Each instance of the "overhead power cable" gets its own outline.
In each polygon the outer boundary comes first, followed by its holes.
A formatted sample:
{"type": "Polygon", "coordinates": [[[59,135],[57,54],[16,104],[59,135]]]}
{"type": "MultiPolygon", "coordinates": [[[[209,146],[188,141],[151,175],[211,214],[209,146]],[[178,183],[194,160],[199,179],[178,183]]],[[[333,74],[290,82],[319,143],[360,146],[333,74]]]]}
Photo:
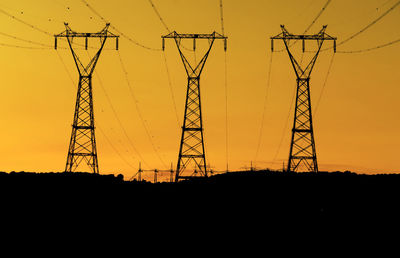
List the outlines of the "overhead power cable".
{"type": "Polygon", "coordinates": [[[0,13],[2,13],[7,16],[29,27],[37,31],[47,35],[53,37],[53,34],[49,32],[31,24],[21,19],[16,17],[17,16],[12,15],[4,10],[0,8],[0,13]]]}
{"type": "MultiPolygon", "coordinates": [[[[100,78],[100,77],[96,71],[94,72],[98,80],[102,90],[106,97],[107,101],[108,102],[110,106],[114,116],[119,125],[129,144],[136,153],[139,158],[144,162],[146,166],[150,167],[148,163],[144,160],[140,153],[133,143],[126,130],[116,111],[112,102],[100,78]]],[[[87,53],[88,55],[89,57],[89,53],[87,53]]]]}
{"type": "MultiPolygon", "coordinates": [[[[397,2],[382,14],[377,18],[370,23],[363,27],[362,29],[355,33],[350,36],[344,40],[336,44],[336,46],[339,46],[344,44],[348,42],[361,34],[377,23],[379,21],[400,5],[400,1],[397,1],[397,2]]],[[[385,47],[392,45],[399,42],[400,40],[400,39],[398,39],[385,44],[370,48],[366,49],[359,50],[345,51],[335,51],[338,53],[357,53],[366,52],[385,47]]],[[[319,51],[321,52],[332,49],[334,47],[330,47],[322,49],[319,51]]],[[[312,51],[304,51],[307,52],[314,52],[312,51]]]]}
{"type": "Polygon", "coordinates": [[[225,35],[224,27],[223,6],[223,0],[220,0],[220,13],[221,25],[221,29],[222,35],[225,35]]]}
{"type": "Polygon", "coordinates": [[[329,64],[328,70],[324,80],[320,94],[314,109],[313,114],[313,118],[317,117],[316,116],[316,113],[318,109],[320,102],[324,92],[327,82],[333,63],[335,55],[336,54],[333,54],[329,64]]]}
{"type": "Polygon", "coordinates": [[[163,54],[165,66],[166,69],[168,82],[171,95],[172,102],[175,113],[177,125],[179,129],[180,127],[179,118],[178,114],[177,107],[175,99],[175,96],[173,90],[171,78],[167,61],[165,53],[165,51],[163,51],[163,54]]]}
{"type": "Polygon", "coordinates": [[[152,1],[153,0],[148,0],[156,14],[165,28],[168,32],[171,32],[169,28],[162,17],[161,16],[157,9],[152,1]]]}
{"type": "Polygon", "coordinates": [[[70,80],[75,87],[76,85],[76,84],[74,80],[71,75],[71,74],[67,68],[67,67],[64,61],[58,51],[56,51],[57,54],[67,74],[70,80]]]}
{"type": "Polygon", "coordinates": [[[17,48],[22,49],[26,49],[43,50],[48,50],[51,48],[41,47],[35,47],[23,46],[11,44],[4,43],[0,43],[0,46],[6,47],[17,48]]]}
{"type": "MultiPolygon", "coordinates": [[[[327,0],[327,1],[320,11],[310,24],[304,31],[303,34],[306,34],[316,22],[322,14],[324,12],[331,1],[332,0],[327,0]]],[[[273,52],[282,52],[286,49],[284,48],[280,50],[276,50],[273,52]]],[[[297,43],[299,41],[294,41],[293,44],[289,45],[289,47],[291,47],[297,43]]]]}
{"type": "Polygon", "coordinates": [[[130,167],[133,169],[138,169],[135,167],[123,156],[121,154],[108,137],[102,129],[97,122],[97,126],[96,126],[100,131],[103,136],[114,151],[120,158],[123,161],[130,167]]]}
{"type": "Polygon", "coordinates": [[[397,7],[400,5],[400,1],[397,1],[392,7],[387,10],[381,15],[370,23],[364,27],[359,31],[353,34],[344,40],[338,43],[337,46],[344,44],[353,39],[359,35],[364,32],[375,24],[387,15],[397,7]]]}
{"type": "Polygon", "coordinates": [[[332,0],[328,0],[318,14],[311,23],[305,30],[303,33],[304,34],[306,34],[308,31],[315,23],[319,18],[331,1],[332,0]]]}
{"type": "Polygon", "coordinates": [[[135,104],[136,108],[137,111],[143,127],[155,153],[158,158],[164,166],[165,168],[169,168],[168,167],[162,158],[157,149],[152,139],[152,136],[148,127],[146,123],[143,115],[137,101],[136,97],[132,88],[129,80],[128,73],[123,62],[120,54],[118,53],[119,60],[123,71],[125,76],[126,81],[129,88],[129,90],[135,104]]]}
{"type": "Polygon", "coordinates": [[[279,144],[277,150],[275,154],[272,162],[275,162],[280,151],[283,141],[284,137],[286,134],[286,130],[289,124],[290,116],[292,108],[293,108],[296,94],[296,87],[295,90],[293,92],[288,113],[282,133],[279,144]]]}
{"type": "Polygon", "coordinates": [[[225,143],[226,151],[225,149],[226,155],[226,170],[228,173],[229,169],[229,165],[228,167],[229,161],[229,134],[228,127],[229,129],[228,110],[228,75],[227,58],[227,54],[228,53],[224,52],[225,56],[224,57],[224,74],[225,102],[225,143]]]}
{"type": "MultiPolygon", "coordinates": [[[[9,44],[2,44],[3,46],[19,48],[30,49],[50,49],[54,47],[52,46],[38,42],[28,40],[18,37],[5,33],[0,33],[1,34],[8,37],[14,38],[14,39],[26,42],[37,45],[44,46],[40,48],[38,47],[28,47],[15,45],[9,44]]],[[[53,34],[34,25],[14,16],[0,8],[0,13],[2,13],[11,18],[21,23],[30,28],[46,35],[49,36],[53,37],[54,35],[53,34]]],[[[72,43],[81,46],[85,46],[80,44],[79,44],[72,42],[72,43]]],[[[61,40],[65,40],[64,38],[61,40]]]]}
{"type": "Polygon", "coordinates": [[[45,44],[38,42],[25,39],[14,36],[3,32],[0,32],[0,36],[1,35],[17,40],[32,44],[37,45],[48,48],[53,48],[53,46],[45,44]]]}
{"type": "Polygon", "coordinates": [[[261,145],[263,132],[264,130],[264,123],[266,110],[269,94],[270,85],[271,77],[272,65],[273,55],[273,51],[270,56],[268,71],[265,90],[264,104],[263,109],[261,122],[257,145],[256,150],[254,161],[256,164],[258,156],[260,147],[261,145]]]}
{"type": "Polygon", "coordinates": [[[396,39],[396,40],[383,44],[373,47],[365,49],[353,50],[336,51],[338,52],[336,53],[342,53],[346,54],[359,53],[367,52],[383,48],[393,45],[400,42],[400,39],[396,39]]]}
{"type": "MultiPolygon", "coordinates": [[[[153,51],[162,51],[162,49],[160,48],[153,48],[142,44],[136,40],[117,29],[114,25],[110,24],[110,27],[120,34],[120,35],[128,40],[134,44],[145,49],[153,51]]],[[[87,6],[88,9],[90,10],[97,16],[106,23],[109,23],[108,20],[107,20],[96,11],[92,6],[88,4],[86,0],[81,0],[82,3],[87,6]]]]}

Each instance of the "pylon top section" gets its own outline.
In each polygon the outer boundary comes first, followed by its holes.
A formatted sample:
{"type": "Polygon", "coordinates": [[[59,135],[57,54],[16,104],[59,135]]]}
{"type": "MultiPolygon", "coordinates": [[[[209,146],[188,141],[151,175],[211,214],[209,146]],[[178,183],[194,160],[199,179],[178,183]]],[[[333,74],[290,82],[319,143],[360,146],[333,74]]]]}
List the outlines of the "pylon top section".
{"type": "Polygon", "coordinates": [[[209,41],[213,41],[216,39],[223,39],[224,41],[224,49],[226,52],[227,46],[227,37],[218,33],[214,31],[213,33],[209,34],[180,34],[175,31],[172,32],[164,36],[162,36],[162,48],[164,51],[165,47],[165,39],[168,38],[172,38],[180,42],[181,39],[193,39],[193,50],[197,49],[196,48],[196,39],[208,39],[209,41]]]}
{"type": "Polygon", "coordinates": [[[289,33],[286,29],[284,25],[280,25],[281,29],[282,29],[282,33],[278,34],[277,36],[271,37],[272,41],[274,39],[293,40],[332,40],[336,41],[338,39],[335,37],[333,37],[325,33],[325,31],[327,27],[327,25],[324,25],[320,32],[316,34],[310,35],[296,35],[289,33]]]}
{"type": "Polygon", "coordinates": [[[165,50],[165,39],[174,39],[176,44],[183,63],[187,74],[189,78],[198,78],[200,75],[203,69],[214,42],[217,39],[224,39],[224,49],[226,52],[227,46],[227,37],[218,33],[214,31],[213,33],[209,34],[180,34],[174,31],[164,36],[161,36],[162,40],[162,49],[165,50]],[[193,51],[197,50],[196,49],[196,39],[207,39],[209,43],[209,47],[203,57],[198,64],[196,64],[193,66],[191,65],[181,50],[181,43],[180,45],[182,39],[193,39],[193,51]]]}
{"type": "Polygon", "coordinates": [[[74,31],[69,27],[68,23],[64,23],[66,30],[58,34],[54,34],[55,40],[55,49],[57,49],[57,38],[66,38],[72,53],[77,67],[80,75],[86,76],[90,76],[93,72],[95,66],[97,62],[104,45],[107,38],[116,38],[116,50],[118,50],[118,42],[119,36],[112,33],[108,30],[111,23],[107,23],[105,27],[101,31],[93,33],[83,33],[74,31]],[[96,54],[91,60],[88,65],[83,65],[73,48],[72,43],[74,38],[85,38],[85,50],[89,49],[88,48],[88,38],[100,38],[100,46],[96,54]]]}
{"type": "Polygon", "coordinates": [[[86,33],[76,32],[72,30],[69,26],[69,24],[65,22],[64,24],[66,28],[67,29],[63,32],[59,34],[53,35],[56,37],[106,37],[110,38],[111,37],[117,38],[120,37],[114,34],[107,30],[109,29],[110,23],[106,23],[106,25],[101,31],[93,33],[86,33]]]}
{"type": "Polygon", "coordinates": [[[271,51],[274,52],[274,47],[273,40],[279,39],[278,40],[282,39],[284,43],[295,71],[298,79],[308,79],[314,66],[319,53],[321,49],[322,45],[325,40],[333,40],[333,49],[336,53],[336,42],[337,38],[329,35],[325,32],[327,25],[324,25],[322,29],[316,34],[310,35],[311,34],[297,35],[289,33],[283,25],[281,25],[282,33],[279,34],[271,38],[271,51]],[[295,59],[290,51],[290,47],[296,43],[290,44],[290,40],[302,40],[302,46],[303,54],[305,51],[305,40],[313,40],[317,41],[317,50],[315,54],[305,69],[302,69],[299,63],[295,59]]]}

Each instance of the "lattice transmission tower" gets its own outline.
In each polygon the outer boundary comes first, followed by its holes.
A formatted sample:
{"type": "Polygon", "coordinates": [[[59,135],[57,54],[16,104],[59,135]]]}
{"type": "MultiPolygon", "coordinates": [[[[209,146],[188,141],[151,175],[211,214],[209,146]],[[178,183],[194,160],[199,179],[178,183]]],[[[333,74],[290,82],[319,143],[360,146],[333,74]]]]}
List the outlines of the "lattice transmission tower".
{"type": "Polygon", "coordinates": [[[318,168],[312,118],[310,92],[310,75],[317,59],[324,41],[327,40],[333,40],[333,48],[336,53],[336,37],[332,37],[325,33],[326,27],[328,26],[324,26],[319,33],[312,35],[295,35],[288,32],[283,25],[281,25],[282,33],[278,34],[277,36],[271,37],[271,50],[274,51],[273,39],[282,39],[297,77],[297,87],[295,109],[289,156],[287,167],[287,172],[294,171],[306,170],[310,172],[318,172],[318,168]],[[317,49],[310,62],[303,68],[294,57],[290,48],[294,43],[291,45],[291,40],[298,41],[302,41],[302,51],[305,52],[305,40],[312,40],[317,42],[317,49]]]}
{"type": "Polygon", "coordinates": [[[162,37],[162,49],[165,50],[165,39],[169,38],[174,39],[185,69],[187,74],[187,90],[185,107],[181,138],[176,172],[175,177],[175,181],[200,176],[207,177],[207,169],[203,133],[204,129],[203,124],[200,91],[200,77],[207,59],[212,48],[213,44],[216,39],[224,39],[224,49],[226,52],[227,42],[227,37],[215,32],[208,34],[179,34],[174,31],[162,37]],[[209,45],[206,52],[200,61],[192,66],[182,52],[181,39],[193,39],[193,52],[196,48],[196,40],[200,39],[204,39],[208,40],[209,45]],[[190,170],[189,165],[194,163],[195,170],[190,170]]]}
{"type": "Polygon", "coordinates": [[[65,170],[67,172],[75,172],[82,162],[87,163],[92,173],[99,173],[98,161],[95,134],[95,127],[93,107],[92,82],[92,75],[104,46],[107,38],[116,38],[116,49],[118,50],[118,36],[108,31],[109,23],[99,32],[93,33],[81,33],[73,31],[65,22],[66,30],[60,34],[54,35],[55,39],[55,49],[57,49],[57,38],[66,38],[79,74],[79,81],[73,123],[65,170]],[[90,60],[85,66],[79,57],[73,44],[74,38],[85,38],[85,50],[88,50],[88,38],[100,38],[100,44],[95,55],[90,60]]]}

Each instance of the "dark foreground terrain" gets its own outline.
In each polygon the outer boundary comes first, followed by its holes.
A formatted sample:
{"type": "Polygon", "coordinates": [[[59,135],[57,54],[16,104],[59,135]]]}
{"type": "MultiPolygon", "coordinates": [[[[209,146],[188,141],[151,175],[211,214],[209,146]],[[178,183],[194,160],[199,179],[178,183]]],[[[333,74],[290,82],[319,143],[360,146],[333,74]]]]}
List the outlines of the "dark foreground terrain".
{"type": "Polygon", "coordinates": [[[26,172],[0,173],[0,183],[1,199],[4,204],[35,209],[64,209],[68,212],[73,212],[78,209],[82,212],[88,212],[98,210],[105,212],[123,212],[135,214],[154,212],[159,216],[189,216],[198,217],[204,220],[209,219],[214,215],[233,216],[238,215],[260,217],[272,217],[289,215],[290,217],[303,216],[320,218],[327,217],[358,216],[367,217],[373,215],[389,215],[398,214],[398,208],[400,201],[400,175],[395,174],[377,175],[362,175],[348,172],[320,173],[288,173],[264,171],[255,172],[236,172],[218,175],[210,177],[176,183],[161,183],[153,184],[148,182],[124,181],[122,175],[99,175],[84,173],[30,173],[26,172]]]}
{"type": "Polygon", "coordinates": [[[348,231],[370,235],[373,229],[391,229],[400,219],[400,175],[395,174],[379,175],[362,175],[351,173],[288,173],[264,171],[255,172],[236,172],[176,183],[125,182],[122,176],[89,174],[85,173],[0,173],[0,209],[2,220],[2,227],[11,227],[13,232],[18,238],[30,231],[29,239],[33,239],[40,233],[57,241],[58,237],[72,236],[84,241],[95,238],[124,238],[129,246],[134,240],[145,244],[164,243],[166,249],[183,242],[201,245],[201,241],[218,243],[225,239],[258,241],[258,247],[263,249],[267,238],[274,239],[279,242],[288,241],[306,240],[305,235],[324,241],[326,236],[337,236],[341,239],[351,236],[348,231]]]}

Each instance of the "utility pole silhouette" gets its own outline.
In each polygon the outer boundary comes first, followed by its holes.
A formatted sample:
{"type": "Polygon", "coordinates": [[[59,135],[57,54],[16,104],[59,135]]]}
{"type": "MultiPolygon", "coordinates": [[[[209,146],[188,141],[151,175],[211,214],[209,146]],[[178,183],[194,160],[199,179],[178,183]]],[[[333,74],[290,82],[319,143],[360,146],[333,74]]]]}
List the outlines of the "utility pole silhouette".
{"type": "Polygon", "coordinates": [[[71,30],[67,23],[65,23],[66,30],[60,34],[54,35],[55,39],[55,49],[57,49],[57,38],[66,38],[77,68],[79,73],[79,81],[75,109],[74,118],[72,126],[72,132],[68,152],[65,172],[74,172],[84,160],[93,173],[99,173],[98,161],[95,136],[95,130],[93,106],[92,83],[92,74],[102,51],[107,38],[116,38],[116,50],[118,50],[118,37],[107,30],[111,24],[107,23],[106,25],[100,32],[94,33],[79,33],[71,30]],[[85,51],[88,47],[88,38],[100,38],[100,44],[99,48],[94,56],[87,65],[84,65],[78,56],[73,46],[73,42],[74,38],[85,38],[85,51]]]}
{"type": "Polygon", "coordinates": [[[289,156],[287,167],[288,172],[294,172],[304,168],[310,172],[318,172],[318,168],[316,151],[313,128],[311,108],[310,91],[309,80],[310,82],[310,75],[320,52],[322,45],[325,40],[333,40],[334,42],[333,48],[336,53],[336,38],[332,37],[325,33],[325,32],[327,26],[325,24],[319,33],[312,35],[295,35],[291,34],[285,29],[284,25],[281,25],[282,33],[278,34],[277,36],[271,37],[271,50],[274,51],[273,46],[273,39],[282,39],[284,43],[297,78],[297,88],[295,110],[289,156]],[[301,66],[295,59],[290,50],[290,40],[302,40],[302,51],[305,52],[305,40],[312,40],[317,41],[317,50],[304,70],[301,66]]]}
{"type": "Polygon", "coordinates": [[[208,173],[207,169],[203,135],[203,126],[200,91],[200,76],[215,40],[220,39],[224,39],[224,50],[226,51],[228,38],[216,32],[209,34],[179,34],[174,31],[162,37],[162,49],[165,50],[165,39],[169,38],[174,39],[188,77],[187,91],[186,98],[185,108],[179,152],[176,172],[175,177],[175,181],[200,176],[207,177],[208,173]],[[196,48],[196,39],[207,39],[209,44],[208,49],[198,64],[192,66],[182,52],[181,39],[193,39],[193,52],[196,48]],[[189,171],[188,165],[192,163],[196,164],[194,171],[189,171]]]}

